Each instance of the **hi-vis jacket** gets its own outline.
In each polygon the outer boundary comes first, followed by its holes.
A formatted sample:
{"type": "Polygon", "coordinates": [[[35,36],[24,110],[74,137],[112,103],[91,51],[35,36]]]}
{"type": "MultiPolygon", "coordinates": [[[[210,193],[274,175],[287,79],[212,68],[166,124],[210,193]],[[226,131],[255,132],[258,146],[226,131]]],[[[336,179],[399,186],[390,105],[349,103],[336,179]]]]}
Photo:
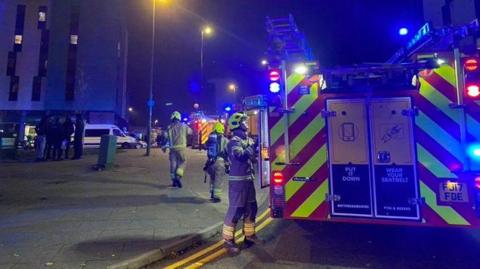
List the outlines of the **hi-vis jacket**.
{"type": "Polygon", "coordinates": [[[169,146],[172,149],[182,149],[186,148],[187,144],[187,135],[191,135],[193,133],[192,132],[191,128],[186,125],[185,124],[180,122],[175,122],[177,123],[173,123],[168,127],[167,134],[169,146]]]}
{"type": "Polygon", "coordinates": [[[235,132],[233,136],[227,145],[227,149],[228,157],[230,163],[230,167],[229,180],[235,181],[244,180],[253,180],[254,176],[253,162],[255,158],[256,154],[253,145],[254,144],[253,140],[241,132],[235,132]]]}

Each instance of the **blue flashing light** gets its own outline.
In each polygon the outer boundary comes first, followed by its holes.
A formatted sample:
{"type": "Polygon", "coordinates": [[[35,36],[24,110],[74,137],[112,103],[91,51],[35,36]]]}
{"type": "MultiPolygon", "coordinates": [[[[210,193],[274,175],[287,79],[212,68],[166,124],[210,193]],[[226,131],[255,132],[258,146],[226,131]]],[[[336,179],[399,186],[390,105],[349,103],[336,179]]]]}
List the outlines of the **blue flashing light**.
{"type": "Polygon", "coordinates": [[[400,28],[399,31],[399,35],[404,36],[406,36],[408,33],[408,29],[404,27],[402,28],[400,28]]]}
{"type": "Polygon", "coordinates": [[[183,118],[183,121],[186,122],[188,121],[188,118],[183,118]]]}
{"type": "Polygon", "coordinates": [[[272,82],[271,84],[270,82],[269,89],[271,93],[278,93],[280,90],[280,84],[277,82],[272,82]]]}
{"type": "Polygon", "coordinates": [[[476,161],[480,161],[480,144],[473,144],[468,147],[467,152],[470,158],[474,159],[476,161]]]}
{"type": "Polygon", "coordinates": [[[223,109],[227,112],[228,112],[232,111],[232,107],[231,106],[227,106],[223,109]]]}

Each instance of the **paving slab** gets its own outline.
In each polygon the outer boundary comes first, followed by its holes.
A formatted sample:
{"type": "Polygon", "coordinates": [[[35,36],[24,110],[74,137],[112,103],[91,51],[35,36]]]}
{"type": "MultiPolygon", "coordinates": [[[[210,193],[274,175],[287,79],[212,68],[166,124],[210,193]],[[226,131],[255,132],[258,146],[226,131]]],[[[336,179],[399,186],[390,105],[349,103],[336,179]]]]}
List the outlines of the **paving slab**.
{"type": "Polygon", "coordinates": [[[100,172],[95,171],[91,168],[96,162],[97,155],[91,154],[79,161],[43,162],[39,163],[26,161],[16,162],[0,162],[0,268],[104,268],[152,252],[158,251],[175,243],[201,238],[196,235],[206,228],[219,224],[223,219],[227,204],[225,198],[220,204],[213,204],[208,201],[208,184],[203,184],[204,174],[202,169],[205,159],[205,152],[189,151],[187,168],[183,189],[167,189],[169,182],[168,155],[154,148],[150,157],[144,157],[144,150],[130,150],[119,152],[116,157],[116,164],[112,169],[100,172]]]}

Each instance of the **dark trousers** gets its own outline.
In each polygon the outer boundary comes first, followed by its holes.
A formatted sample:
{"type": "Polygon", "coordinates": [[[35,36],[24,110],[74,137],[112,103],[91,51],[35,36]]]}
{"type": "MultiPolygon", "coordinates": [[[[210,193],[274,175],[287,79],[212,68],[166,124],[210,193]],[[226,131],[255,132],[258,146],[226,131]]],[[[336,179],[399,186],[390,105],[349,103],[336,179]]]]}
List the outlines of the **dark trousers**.
{"type": "Polygon", "coordinates": [[[256,200],[256,196],[254,184],[252,180],[242,180],[240,181],[229,181],[229,207],[225,217],[223,231],[223,236],[224,240],[230,241],[234,239],[234,234],[235,228],[239,220],[243,218],[243,232],[245,236],[250,237],[255,235],[255,220],[258,208],[256,200]]]}
{"type": "Polygon", "coordinates": [[[53,156],[51,156],[53,147],[53,141],[52,141],[48,139],[47,138],[45,149],[45,159],[49,159],[53,156]]]}
{"type": "Polygon", "coordinates": [[[69,157],[69,153],[71,145],[72,142],[68,139],[66,141],[65,147],[66,145],[65,150],[65,159],[68,159],[69,157]]]}
{"type": "Polygon", "coordinates": [[[63,151],[61,147],[62,145],[62,141],[55,141],[54,145],[53,146],[53,159],[56,160],[60,160],[62,156],[63,151]]]}
{"type": "Polygon", "coordinates": [[[74,158],[81,158],[83,154],[83,139],[79,138],[75,138],[74,143],[74,158]]]}

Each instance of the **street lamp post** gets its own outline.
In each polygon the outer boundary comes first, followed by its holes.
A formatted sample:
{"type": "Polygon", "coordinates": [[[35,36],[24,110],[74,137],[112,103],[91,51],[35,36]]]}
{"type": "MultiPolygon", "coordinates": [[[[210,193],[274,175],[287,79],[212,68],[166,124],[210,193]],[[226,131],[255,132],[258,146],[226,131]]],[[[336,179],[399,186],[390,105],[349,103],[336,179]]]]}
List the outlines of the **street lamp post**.
{"type": "Polygon", "coordinates": [[[209,26],[205,26],[201,31],[201,42],[200,61],[200,85],[201,91],[203,88],[203,84],[204,70],[203,72],[204,66],[204,53],[205,41],[205,37],[211,35],[213,31],[213,29],[209,26]]]}
{"type": "Polygon", "coordinates": [[[156,20],[156,0],[152,0],[152,31],[151,50],[151,54],[150,77],[150,81],[149,98],[147,103],[148,107],[148,116],[147,131],[147,135],[146,139],[147,141],[146,156],[150,156],[151,146],[151,140],[152,120],[153,108],[154,104],[153,97],[154,72],[155,44],[155,38],[156,26],[155,28],[156,20]]]}

